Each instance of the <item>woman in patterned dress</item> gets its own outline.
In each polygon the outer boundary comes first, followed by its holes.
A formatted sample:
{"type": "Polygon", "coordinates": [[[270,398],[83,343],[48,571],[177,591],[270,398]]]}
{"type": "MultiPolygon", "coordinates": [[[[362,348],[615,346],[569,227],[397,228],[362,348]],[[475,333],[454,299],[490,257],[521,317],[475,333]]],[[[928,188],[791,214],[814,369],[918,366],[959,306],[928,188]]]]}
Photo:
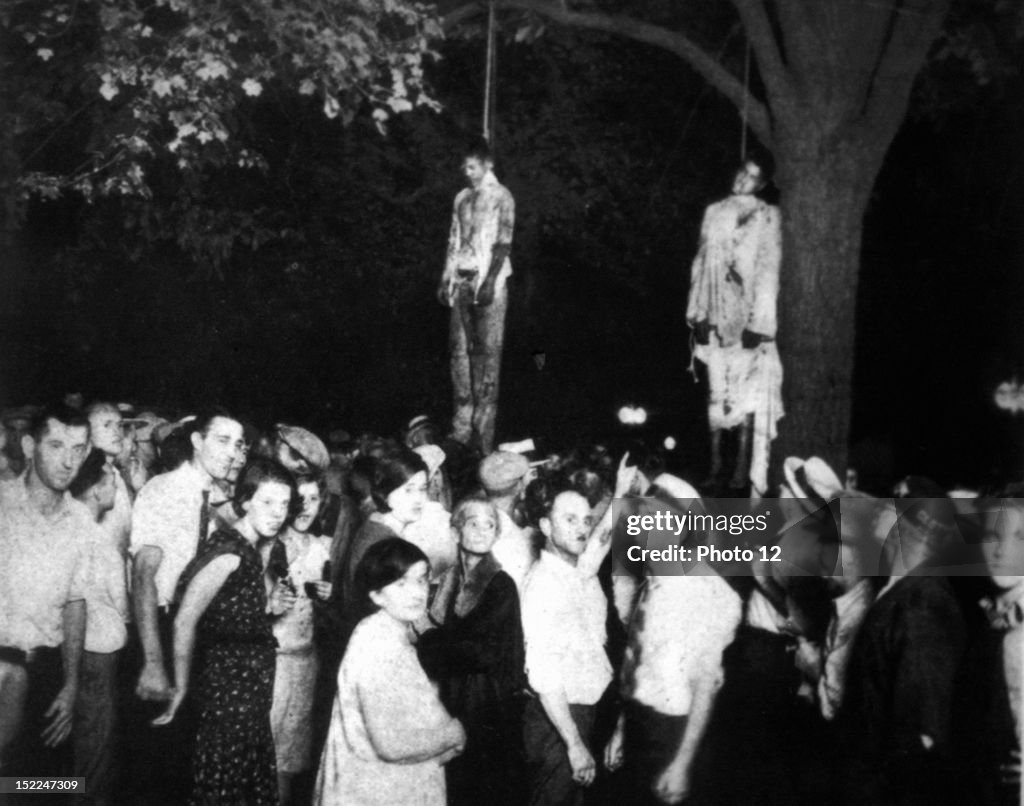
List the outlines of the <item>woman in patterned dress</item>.
{"type": "MultiPolygon", "coordinates": [[[[276,649],[268,607],[263,565],[257,546],[261,539],[272,538],[283,527],[295,496],[294,482],[286,470],[273,460],[257,459],[245,468],[237,485],[235,505],[242,517],[233,528],[214,531],[182,575],[176,597],[180,603],[174,626],[175,679],[194,684],[199,719],[193,763],[192,805],[276,806],[278,798],[275,755],[270,723],[276,649]],[[193,657],[198,655],[197,674],[192,676],[193,657]]],[[[294,605],[294,595],[281,585],[271,594],[271,612],[284,612],[294,605]]],[[[188,692],[188,684],[178,687],[166,712],[154,724],[170,723],[188,692]]]]}

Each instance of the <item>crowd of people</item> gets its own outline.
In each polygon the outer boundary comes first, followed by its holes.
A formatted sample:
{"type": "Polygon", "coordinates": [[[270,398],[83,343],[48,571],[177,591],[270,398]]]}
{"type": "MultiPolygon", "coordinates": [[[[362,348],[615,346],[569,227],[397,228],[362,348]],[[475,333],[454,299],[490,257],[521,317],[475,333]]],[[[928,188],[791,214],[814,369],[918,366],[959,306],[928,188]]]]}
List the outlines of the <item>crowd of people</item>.
{"type": "Polygon", "coordinates": [[[70,796],[94,804],[613,804],[1007,804],[1020,802],[1020,728],[1024,635],[1024,486],[956,500],[924,476],[911,476],[893,490],[852,490],[821,458],[787,458],[777,499],[734,503],[769,527],[739,536],[690,527],[675,534],[678,546],[731,545],[751,552],[666,566],[648,551],[650,532],[621,528],[630,516],[715,510],[716,504],[667,466],[665,452],[634,436],[539,456],[531,443],[505,444],[483,456],[443,433],[427,416],[415,417],[398,436],[323,434],[286,422],[262,429],[219,408],[185,415],[74,399],[4,413],[0,449],[0,777],[79,776],[86,783],[70,796]]]}

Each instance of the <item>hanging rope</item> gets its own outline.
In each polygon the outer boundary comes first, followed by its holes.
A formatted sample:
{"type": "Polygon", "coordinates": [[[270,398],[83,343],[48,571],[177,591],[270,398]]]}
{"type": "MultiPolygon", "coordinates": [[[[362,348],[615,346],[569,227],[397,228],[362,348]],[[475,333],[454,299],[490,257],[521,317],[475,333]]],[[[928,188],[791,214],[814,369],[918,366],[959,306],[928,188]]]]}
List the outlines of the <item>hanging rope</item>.
{"type": "Polygon", "coordinates": [[[492,113],[494,89],[495,56],[495,35],[496,31],[495,8],[495,0],[490,0],[488,13],[487,44],[485,71],[485,83],[483,105],[483,118],[482,133],[485,140],[493,149],[492,130],[492,113]]]}
{"type": "Polygon", "coordinates": [[[741,163],[745,162],[747,157],[747,143],[749,88],[750,72],[751,50],[749,39],[746,41],[744,65],[744,88],[743,101],[741,115],[741,163]]]}

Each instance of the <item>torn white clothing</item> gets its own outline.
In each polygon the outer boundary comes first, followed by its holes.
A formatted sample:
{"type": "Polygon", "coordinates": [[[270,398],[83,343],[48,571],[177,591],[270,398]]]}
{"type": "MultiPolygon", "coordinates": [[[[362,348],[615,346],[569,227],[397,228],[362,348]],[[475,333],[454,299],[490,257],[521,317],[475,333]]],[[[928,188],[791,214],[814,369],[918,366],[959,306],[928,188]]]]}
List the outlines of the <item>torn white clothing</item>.
{"type": "Polygon", "coordinates": [[[691,323],[707,321],[716,332],[722,346],[729,347],[738,344],[744,329],[772,338],[776,335],[776,307],[781,257],[781,227],[777,209],[751,195],[735,195],[708,206],[702,223],[700,247],[691,267],[691,281],[686,320],[691,323]]]}

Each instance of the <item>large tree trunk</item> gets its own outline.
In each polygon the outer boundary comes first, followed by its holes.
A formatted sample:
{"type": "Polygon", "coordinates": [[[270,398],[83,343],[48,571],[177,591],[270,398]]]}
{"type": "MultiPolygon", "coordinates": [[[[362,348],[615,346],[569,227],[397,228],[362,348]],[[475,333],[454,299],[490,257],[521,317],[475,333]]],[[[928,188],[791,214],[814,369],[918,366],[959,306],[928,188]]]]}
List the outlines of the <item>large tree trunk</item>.
{"type": "MultiPolygon", "coordinates": [[[[748,86],[685,34],[630,15],[575,9],[558,0],[499,0],[499,7],[528,10],[565,25],[614,34],[676,54],[746,113],[747,125],[776,158],[782,201],[784,255],[779,298],[779,347],[785,372],[784,397],[787,411],[771,456],[775,471],[786,455],[821,455],[840,473],[845,467],[851,407],[855,314],[863,213],[884,156],[906,112],[914,80],[947,15],[951,0],[732,0],[748,38],[764,88],[763,100],[749,97],[748,86]]],[[[469,3],[447,14],[446,23],[453,26],[482,7],[469,3]]]]}
{"type": "Polygon", "coordinates": [[[818,142],[810,128],[794,127],[791,136],[780,136],[777,147],[783,238],[783,256],[779,301],[779,347],[785,373],[783,394],[786,411],[773,452],[773,466],[777,468],[786,456],[821,455],[841,474],[845,466],[851,409],[855,311],[857,293],[863,216],[880,157],[871,146],[863,143],[852,145],[818,142]]]}

